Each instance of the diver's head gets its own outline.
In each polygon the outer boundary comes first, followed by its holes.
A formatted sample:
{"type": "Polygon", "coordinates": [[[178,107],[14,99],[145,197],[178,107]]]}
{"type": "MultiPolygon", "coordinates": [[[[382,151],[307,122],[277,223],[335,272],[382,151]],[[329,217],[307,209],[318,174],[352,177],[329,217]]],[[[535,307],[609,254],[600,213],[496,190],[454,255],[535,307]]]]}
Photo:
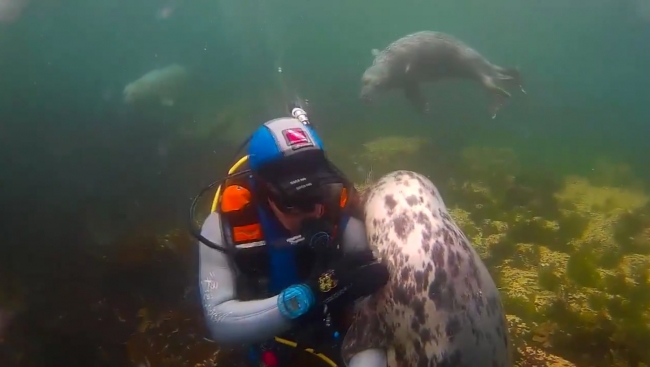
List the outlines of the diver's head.
{"type": "Polygon", "coordinates": [[[248,147],[249,163],[258,191],[282,224],[295,235],[300,231],[301,224],[307,219],[320,218],[324,212],[324,204],[327,199],[330,185],[344,183],[344,179],[327,159],[320,139],[310,127],[293,118],[279,118],[266,123],[253,133],[248,147]]]}

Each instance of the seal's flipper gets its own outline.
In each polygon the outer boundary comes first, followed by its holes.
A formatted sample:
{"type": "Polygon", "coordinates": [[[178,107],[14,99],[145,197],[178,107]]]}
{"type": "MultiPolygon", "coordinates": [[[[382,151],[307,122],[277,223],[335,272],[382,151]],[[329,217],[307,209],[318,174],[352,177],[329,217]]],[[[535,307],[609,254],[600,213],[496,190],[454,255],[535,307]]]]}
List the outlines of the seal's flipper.
{"type": "Polygon", "coordinates": [[[404,90],[406,98],[413,104],[417,111],[424,114],[429,114],[429,105],[425,98],[421,92],[418,82],[410,82],[405,85],[404,90]]]}
{"type": "Polygon", "coordinates": [[[514,85],[518,86],[523,93],[527,94],[523,87],[523,83],[519,68],[515,67],[513,68],[499,68],[499,74],[498,79],[504,81],[508,84],[514,85]]]}
{"type": "Polygon", "coordinates": [[[388,342],[387,337],[386,330],[376,310],[376,300],[370,300],[362,305],[356,314],[353,322],[346,334],[341,347],[341,353],[345,364],[347,365],[352,357],[360,352],[368,349],[381,348],[385,348],[388,342]]]}
{"type": "Polygon", "coordinates": [[[493,78],[489,77],[483,77],[483,83],[488,93],[490,99],[489,110],[493,120],[495,118],[497,113],[502,106],[508,101],[511,96],[509,92],[504,89],[500,87],[495,83],[493,78]]]}
{"type": "Polygon", "coordinates": [[[505,95],[500,93],[491,93],[490,98],[489,111],[492,116],[492,119],[496,118],[496,115],[499,110],[508,102],[510,94],[505,95]]]}

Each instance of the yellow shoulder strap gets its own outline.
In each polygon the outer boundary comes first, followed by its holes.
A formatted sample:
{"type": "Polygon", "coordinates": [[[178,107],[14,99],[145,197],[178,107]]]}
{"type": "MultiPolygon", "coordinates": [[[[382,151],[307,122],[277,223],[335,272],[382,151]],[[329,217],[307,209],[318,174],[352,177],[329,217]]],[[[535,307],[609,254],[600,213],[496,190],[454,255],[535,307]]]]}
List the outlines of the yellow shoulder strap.
{"type": "MultiPolygon", "coordinates": [[[[248,159],[248,155],[246,155],[238,160],[228,171],[228,175],[231,175],[237,171],[242,165],[246,163],[248,159]]],[[[211,209],[211,213],[217,210],[219,200],[221,196],[221,185],[219,185],[219,186],[214,197],[211,209]]]]}

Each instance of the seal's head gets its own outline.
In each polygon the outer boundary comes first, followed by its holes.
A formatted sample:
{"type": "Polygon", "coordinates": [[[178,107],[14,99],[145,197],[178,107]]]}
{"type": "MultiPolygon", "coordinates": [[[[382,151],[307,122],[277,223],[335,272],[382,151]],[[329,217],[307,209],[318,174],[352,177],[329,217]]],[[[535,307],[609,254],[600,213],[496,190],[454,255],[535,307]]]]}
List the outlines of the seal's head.
{"type": "Polygon", "coordinates": [[[362,77],[362,86],[360,95],[360,99],[366,103],[370,103],[377,92],[384,90],[389,76],[387,68],[383,65],[379,64],[375,64],[368,68],[364,73],[362,77]]]}
{"type": "Polygon", "coordinates": [[[123,99],[126,104],[133,104],[140,99],[142,94],[141,91],[136,84],[137,83],[130,83],[124,88],[123,93],[123,99]]]}

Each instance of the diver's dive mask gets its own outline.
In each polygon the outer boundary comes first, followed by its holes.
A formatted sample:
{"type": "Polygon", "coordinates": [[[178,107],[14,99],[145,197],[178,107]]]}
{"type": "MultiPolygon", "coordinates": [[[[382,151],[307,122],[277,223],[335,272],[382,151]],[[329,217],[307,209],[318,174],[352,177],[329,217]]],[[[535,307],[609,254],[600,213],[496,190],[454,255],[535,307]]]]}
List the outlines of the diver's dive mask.
{"type": "Polygon", "coordinates": [[[314,211],[317,205],[323,202],[322,189],[313,189],[309,194],[293,195],[287,195],[282,193],[271,185],[263,182],[259,182],[261,188],[260,192],[262,196],[267,198],[274,203],[278,210],[284,214],[301,213],[310,213],[314,211]]]}

